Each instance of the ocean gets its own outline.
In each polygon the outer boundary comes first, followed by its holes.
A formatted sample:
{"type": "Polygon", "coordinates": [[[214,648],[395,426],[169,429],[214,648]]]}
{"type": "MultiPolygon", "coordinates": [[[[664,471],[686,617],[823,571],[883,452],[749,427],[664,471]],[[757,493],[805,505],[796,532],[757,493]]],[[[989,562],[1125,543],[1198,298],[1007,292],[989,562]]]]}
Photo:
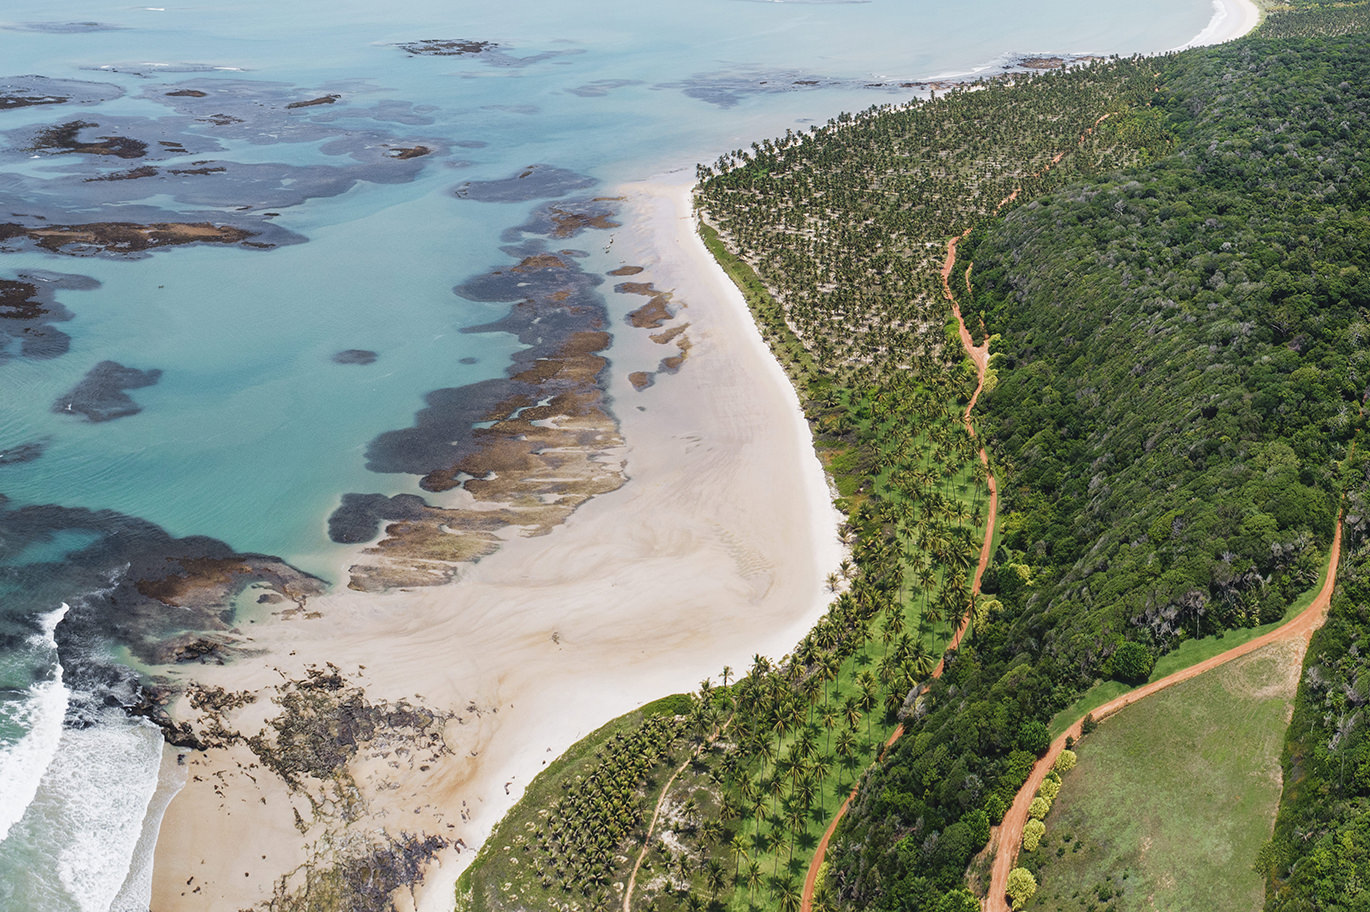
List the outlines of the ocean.
{"type": "MultiPolygon", "coordinates": [[[[336,586],[347,536],[330,524],[346,494],[434,497],[418,468],[373,443],[414,425],[431,392],[474,390],[503,377],[524,343],[511,331],[469,332],[506,316],[508,296],[474,294],[475,280],[547,248],[546,235],[527,230],[553,200],[573,209],[627,181],[689,168],[755,141],[926,91],[912,84],[996,72],[1025,55],[1155,53],[1187,43],[1216,16],[1207,0],[916,3],[899,0],[707,0],[661,5],[623,2],[478,4],[416,0],[394,4],[249,0],[157,7],[105,2],[9,0],[0,17],[0,442],[0,908],[53,912],[146,909],[150,858],[143,820],[159,813],[160,730],[130,714],[149,630],[195,629],[196,619],[147,618],[120,599],[134,576],[167,556],[273,555],[336,586]]],[[[586,276],[614,267],[609,229],[566,240],[586,276]]],[[[616,322],[641,299],[585,281],[616,322]]]]}

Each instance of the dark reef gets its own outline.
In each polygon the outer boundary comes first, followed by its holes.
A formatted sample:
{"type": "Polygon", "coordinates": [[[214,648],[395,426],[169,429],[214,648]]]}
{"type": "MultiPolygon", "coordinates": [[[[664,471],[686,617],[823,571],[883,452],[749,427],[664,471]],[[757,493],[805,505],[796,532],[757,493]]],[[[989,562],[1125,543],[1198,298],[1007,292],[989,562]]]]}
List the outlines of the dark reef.
{"type": "Polygon", "coordinates": [[[397,46],[408,54],[416,56],[459,56],[480,54],[498,47],[498,43],[487,41],[463,39],[424,39],[417,41],[402,43],[397,46]]]}
{"type": "Polygon", "coordinates": [[[15,278],[0,278],[0,363],[14,355],[9,349],[15,340],[19,345],[19,357],[45,359],[61,356],[69,350],[70,337],[50,324],[71,320],[71,312],[55,300],[54,292],[61,290],[86,290],[97,287],[99,283],[87,277],[35,270],[15,274],[15,278]]]}
{"type": "Polygon", "coordinates": [[[103,361],[90,370],[80,383],[56,402],[51,410],[58,413],[75,413],[83,415],[92,422],[103,422],[140,413],[141,408],[124,390],[153,386],[161,377],[160,369],[141,370],[124,366],[112,361],[103,361]]]}
{"type": "Polygon", "coordinates": [[[123,89],[113,84],[76,80],[56,79],[35,75],[0,78],[0,110],[43,105],[74,104],[94,104],[124,95],[123,89]]]}
{"type": "Polygon", "coordinates": [[[597,180],[573,171],[545,164],[532,164],[509,178],[484,181],[472,181],[459,186],[454,192],[457,197],[485,202],[521,202],[558,197],[593,186],[597,180]]]}
{"type": "Polygon", "coordinates": [[[0,466],[27,463],[35,460],[41,457],[47,447],[47,439],[28,442],[0,450],[0,466]]]}
{"type": "Polygon", "coordinates": [[[511,231],[504,252],[517,259],[514,264],[467,280],[453,290],[465,300],[512,305],[499,321],[463,330],[470,333],[497,332],[515,335],[526,348],[514,355],[505,377],[429,392],[411,427],[380,433],[367,448],[367,467],[375,472],[419,475],[422,489],[438,493],[458,487],[489,506],[479,509],[434,507],[415,495],[348,494],[328,522],[332,540],[355,545],[372,540],[384,524],[384,539],[366,551],[370,562],[351,567],[351,587],[362,589],[441,584],[457,575],[456,563],[478,559],[498,547],[502,530],[518,526],[524,534],[538,534],[563,521],[583,500],[623,484],[622,464],[609,455],[621,442],[601,382],[608,362],[601,354],[611,340],[604,298],[597,289],[605,280],[580,268],[580,250],[548,251],[545,239],[609,224],[614,211],[608,201],[577,200],[540,210],[529,225],[511,231]]]}
{"type": "Polygon", "coordinates": [[[418,520],[425,516],[429,505],[418,495],[401,494],[390,497],[379,494],[361,494],[349,493],[343,495],[341,504],[330,517],[328,523],[330,540],[342,544],[358,544],[372,540],[377,536],[381,521],[418,520]]]}
{"type": "Polygon", "coordinates": [[[60,34],[77,34],[125,30],[125,26],[108,23],[89,21],[38,21],[13,24],[4,26],[4,30],[38,32],[60,34]]]}
{"type": "Polygon", "coordinates": [[[377,351],[358,349],[349,349],[338,352],[332,356],[332,360],[337,364],[368,365],[374,363],[378,357],[377,351]]]}

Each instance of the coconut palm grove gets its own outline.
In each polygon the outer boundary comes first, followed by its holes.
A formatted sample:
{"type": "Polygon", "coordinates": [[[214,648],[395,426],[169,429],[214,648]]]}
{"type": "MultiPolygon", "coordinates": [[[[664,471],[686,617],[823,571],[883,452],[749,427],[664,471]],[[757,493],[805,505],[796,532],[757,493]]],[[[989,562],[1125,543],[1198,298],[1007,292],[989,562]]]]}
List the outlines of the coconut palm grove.
{"type": "MultiPolygon", "coordinates": [[[[1058,861],[1038,848],[1097,720],[1090,716],[1030,792],[1030,822],[1006,842],[1006,816],[1073,711],[1095,688],[1141,685],[1165,657],[1281,624],[1327,568],[1339,522],[1343,531],[1329,616],[1308,647],[1283,752],[1283,793],[1258,856],[1230,861],[1263,883],[1267,911],[1364,909],[1370,877],[1370,671],[1370,457],[1364,437],[1370,358],[1370,4],[1300,0],[1268,9],[1256,32],[1232,43],[1151,58],[1078,60],[935,90],[932,98],[870,109],[730,152],[699,168],[695,204],[704,240],[744,294],[759,328],[796,387],[838,498],[850,559],[830,579],[830,610],[784,659],[722,670],[691,695],[667,698],[609,724],[546,769],[457,884],[458,908],[478,910],[925,910],[1036,909],[1058,861]],[[990,864],[1006,852],[1014,865],[1003,888],[991,889],[990,864]]],[[[1134,909],[1141,887],[1079,898],[1078,909],[1134,909]]]]}

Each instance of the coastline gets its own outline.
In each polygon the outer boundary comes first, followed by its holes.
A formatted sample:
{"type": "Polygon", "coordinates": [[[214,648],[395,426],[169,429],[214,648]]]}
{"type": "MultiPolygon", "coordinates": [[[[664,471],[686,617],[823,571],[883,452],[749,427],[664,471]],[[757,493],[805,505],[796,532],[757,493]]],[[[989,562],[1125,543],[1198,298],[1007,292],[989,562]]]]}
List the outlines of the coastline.
{"type": "MultiPolygon", "coordinates": [[[[690,689],[726,664],[745,669],[753,653],[782,655],[811,627],[830,601],[821,581],[843,556],[835,534],[837,516],[793,387],[753,324],[743,299],[694,232],[689,179],[682,171],[613,190],[627,197],[625,227],[614,232],[615,250],[683,303],[694,347],[681,370],[640,391],[627,381],[629,353],[615,342],[608,386],[627,446],[629,485],[591,500],[549,535],[511,541],[446,587],[371,595],[338,590],[309,603],[318,618],[277,620],[254,628],[265,654],[218,669],[193,668],[195,680],[264,694],[286,676],[329,662],[358,675],[369,696],[392,701],[412,698],[459,715],[442,732],[451,754],[400,783],[373,757],[357,777],[378,825],[439,833],[462,847],[440,851],[412,901],[419,912],[447,912],[455,879],[540,768],[606,721],[665,694],[690,689]]],[[[273,883],[309,859],[289,815],[301,805],[255,770],[252,754],[241,746],[190,763],[185,785],[167,807],[157,842],[152,909],[158,912],[232,902],[238,907],[270,899],[273,883]],[[186,874],[207,891],[187,895],[186,874]]],[[[1177,50],[1234,40],[1259,25],[1261,12],[1250,0],[1214,0],[1215,15],[1203,32],[1177,50]]],[[[243,719],[260,724],[272,706],[263,698],[243,719]]]]}
{"type": "Polygon", "coordinates": [[[1241,37],[1249,33],[1259,25],[1263,17],[1263,10],[1252,0],[1212,0],[1213,16],[1203,30],[1188,42],[1171,49],[1171,53],[1193,48],[1221,44],[1241,37]]]}
{"type": "Polygon", "coordinates": [[[743,670],[757,651],[775,656],[786,652],[825,610],[830,597],[822,582],[844,555],[835,531],[839,521],[796,394],[752,323],[743,301],[696,235],[684,171],[621,189],[631,214],[614,234],[614,252],[682,304],[692,344],[687,361],[640,392],[627,380],[636,347],[660,357],[618,329],[626,344],[611,351],[609,388],[627,445],[628,485],[583,504],[565,524],[540,537],[512,540],[446,587],[372,594],[339,589],[309,601],[307,617],[273,618],[252,628],[254,654],[221,667],[192,666],[195,681],[259,697],[224,717],[246,735],[277,713],[282,684],[331,663],[375,705],[418,707],[441,716],[441,753],[421,758],[401,738],[348,764],[364,813],[349,824],[330,823],[262,766],[242,742],[186,756],[186,783],[166,810],[155,853],[153,910],[244,907],[270,898],[278,880],[309,860],[308,845],[345,840],[362,828],[440,836],[452,844],[435,854],[413,903],[420,910],[450,909],[452,885],[485,837],[543,766],[606,721],[660,696],[693,688],[728,664],[743,670]]]}

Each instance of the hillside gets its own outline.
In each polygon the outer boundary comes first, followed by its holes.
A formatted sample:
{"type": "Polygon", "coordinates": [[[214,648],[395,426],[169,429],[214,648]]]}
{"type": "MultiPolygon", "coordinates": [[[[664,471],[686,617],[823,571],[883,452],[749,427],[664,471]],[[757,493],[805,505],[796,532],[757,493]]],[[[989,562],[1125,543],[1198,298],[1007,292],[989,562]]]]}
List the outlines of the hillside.
{"type": "MultiPolygon", "coordinates": [[[[987,587],[997,606],[914,706],[910,731],[867,779],[830,856],[829,897],[848,908],[933,908],[958,896],[967,859],[983,844],[975,817],[998,818],[1045,741],[1045,721],[1097,678],[1144,679],[1154,659],[1186,639],[1277,618],[1317,573],[1317,557],[1330,540],[1339,495],[1338,466],[1362,423],[1360,404],[1370,384],[1366,361],[1370,187],[1364,170],[1370,57],[1361,34],[1344,37],[1255,38],[1156,60],[1097,64],[1012,87],[998,84],[903,111],[881,111],[723,159],[700,193],[708,217],[773,290],[789,330],[812,355],[828,385],[878,397],[953,362],[935,279],[942,241],[970,227],[953,281],[969,323],[990,337],[996,383],[980,406],[1008,512],[987,587]]],[[[1364,8],[1336,6],[1272,17],[1266,33],[1293,36],[1354,31],[1364,22],[1364,8]]]]}

